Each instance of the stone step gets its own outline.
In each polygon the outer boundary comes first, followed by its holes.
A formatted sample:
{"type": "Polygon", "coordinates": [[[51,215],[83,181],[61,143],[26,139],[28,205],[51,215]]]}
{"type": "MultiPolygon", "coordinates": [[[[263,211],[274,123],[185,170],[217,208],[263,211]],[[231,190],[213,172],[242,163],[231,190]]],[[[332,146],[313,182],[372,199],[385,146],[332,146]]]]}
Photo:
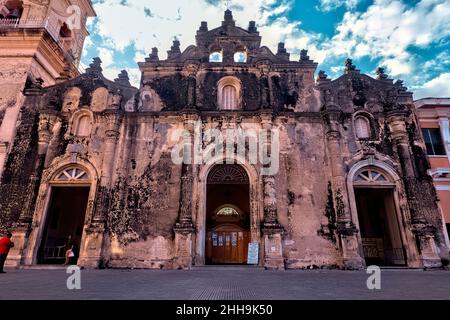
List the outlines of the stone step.
{"type": "Polygon", "coordinates": [[[58,265],[22,265],[18,268],[20,269],[29,270],[66,270],[68,266],[58,265]]]}
{"type": "Polygon", "coordinates": [[[193,265],[192,270],[264,270],[264,267],[255,265],[203,265],[201,266],[194,266],[193,265]]]}

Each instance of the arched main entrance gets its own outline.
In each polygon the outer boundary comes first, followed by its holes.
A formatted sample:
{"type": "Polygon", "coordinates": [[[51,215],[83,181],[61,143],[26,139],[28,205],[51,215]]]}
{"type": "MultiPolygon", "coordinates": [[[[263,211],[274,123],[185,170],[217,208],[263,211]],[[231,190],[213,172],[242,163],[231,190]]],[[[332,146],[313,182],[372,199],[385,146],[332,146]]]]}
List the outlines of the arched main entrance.
{"type": "Polygon", "coordinates": [[[205,260],[206,264],[245,264],[247,260],[247,252],[250,239],[250,184],[248,175],[242,166],[229,164],[222,164],[213,166],[207,178],[206,203],[206,217],[205,260]]]}
{"type": "Polygon", "coordinates": [[[51,187],[48,208],[45,217],[41,241],[37,254],[37,263],[42,264],[63,264],[65,261],[65,254],[68,249],[72,247],[75,254],[71,259],[70,264],[76,264],[79,257],[79,253],[82,239],[88,201],[89,197],[91,180],[88,173],[80,167],[76,166],[71,166],[62,170],[55,175],[50,184],[51,187]]]}
{"type": "Polygon", "coordinates": [[[367,265],[390,266],[405,266],[407,263],[406,251],[403,242],[400,222],[394,195],[395,189],[395,184],[391,179],[389,175],[379,168],[375,167],[364,167],[357,171],[353,178],[353,185],[363,253],[367,265]]]}

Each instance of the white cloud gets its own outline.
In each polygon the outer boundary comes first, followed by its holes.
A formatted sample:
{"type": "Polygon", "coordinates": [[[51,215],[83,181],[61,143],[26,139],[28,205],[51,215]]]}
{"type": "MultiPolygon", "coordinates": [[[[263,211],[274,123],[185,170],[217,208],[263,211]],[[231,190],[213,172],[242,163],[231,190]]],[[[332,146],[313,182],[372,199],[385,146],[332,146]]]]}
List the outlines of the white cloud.
{"type": "Polygon", "coordinates": [[[342,6],[344,6],[349,9],[353,8],[357,7],[355,6],[361,1],[359,0],[320,0],[320,5],[319,3],[318,9],[322,10],[323,11],[330,11],[338,8],[342,6]]]}
{"type": "MultiPolygon", "coordinates": [[[[183,48],[195,43],[195,35],[201,21],[208,21],[210,29],[219,26],[223,18],[224,6],[215,6],[207,3],[203,0],[160,1],[156,0],[138,0],[128,1],[125,6],[121,0],[108,0],[94,5],[98,15],[97,32],[104,40],[109,39],[111,47],[117,50],[122,50],[131,44],[135,45],[135,49],[149,53],[152,47],[159,47],[160,58],[165,58],[165,52],[169,50],[174,37],[178,37],[183,48]]],[[[282,38],[284,34],[292,32],[299,23],[289,23],[283,16],[291,7],[291,1],[284,0],[280,5],[273,7],[274,0],[255,0],[238,5],[243,9],[239,11],[235,10],[234,15],[238,25],[247,28],[249,20],[255,20],[258,26],[262,26],[263,39],[271,46],[282,38]],[[276,18],[271,24],[273,28],[264,28],[271,16],[276,18]]]]}
{"type": "MultiPolygon", "coordinates": [[[[207,21],[210,30],[219,26],[223,18],[225,7],[208,4],[205,0],[184,0],[163,2],[159,0],[136,0],[125,2],[125,6],[121,0],[106,0],[95,5],[98,18],[94,32],[102,38],[102,48],[98,49],[105,70],[112,59],[111,52],[115,51],[122,51],[127,47],[133,44],[136,49],[134,58],[135,62],[143,61],[150,52],[152,47],[158,47],[160,59],[166,59],[166,50],[169,50],[175,37],[180,39],[182,50],[188,46],[195,43],[195,35],[201,21],[207,21]]],[[[288,11],[292,9],[293,0],[254,0],[239,4],[239,10],[233,9],[233,14],[237,25],[246,29],[250,20],[255,20],[262,37],[262,44],[276,51],[278,42],[285,41],[287,49],[292,52],[292,59],[298,59],[300,49],[308,48],[312,59],[321,62],[325,59],[326,52],[316,47],[320,36],[300,30],[301,21],[290,21],[286,18],[288,11]]],[[[114,68],[112,72],[117,72],[114,68]]]]}
{"type": "MultiPolygon", "coordinates": [[[[412,46],[426,48],[441,41],[450,34],[450,28],[446,27],[450,19],[450,0],[421,0],[414,6],[405,5],[405,1],[393,0],[376,0],[363,12],[348,11],[336,28],[336,32],[331,38],[322,34],[301,30],[301,21],[292,21],[287,18],[289,12],[293,7],[294,0],[255,0],[240,3],[233,8],[233,14],[238,26],[247,28],[249,20],[255,20],[262,37],[262,45],[266,45],[275,51],[279,41],[284,41],[292,59],[298,59],[300,49],[308,49],[310,58],[319,63],[329,63],[349,57],[357,60],[364,57],[375,59],[381,58],[380,65],[387,67],[390,77],[404,77],[408,79],[415,79],[419,67],[416,56],[410,52],[412,46]]],[[[94,32],[101,37],[101,47],[99,53],[104,63],[104,67],[120,67],[120,63],[113,63],[111,52],[120,51],[133,44],[136,50],[132,58],[136,62],[142,61],[151,51],[151,47],[158,47],[160,58],[164,60],[175,36],[181,41],[182,50],[195,42],[195,35],[201,21],[208,21],[209,29],[218,27],[223,19],[224,5],[213,5],[203,0],[181,0],[175,1],[143,0],[124,1],[120,0],[105,0],[94,5],[98,15],[98,20],[94,26],[94,32]]],[[[322,0],[321,5],[330,7],[338,4],[354,9],[360,0],[337,1],[333,0],[322,0]]],[[[441,72],[446,70],[436,69],[440,62],[430,62],[425,67],[441,72]]],[[[411,84],[422,83],[414,80],[411,84]]],[[[331,70],[334,74],[338,69],[331,70]]],[[[422,77],[422,82],[428,78],[422,77]]]]}
{"type": "Polygon", "coordinates": [[[427,82],[418,88],[414,92],[414,98],[419,99],[429,97],[450,97],[450,72],[440,74],[438,77],[437,77],[427,82]]]}
{"type": "Polygon", "coordinates": [[[373,5],[369,6],[366,12],[346,12],[342,21],[337,27],[337,33],[329,43],[324,45],[329,49],[327,55],[345,55],[356,59],[367,56],[376,58],[382,57],[382,65],[387,67],[390,74],[394,76],[411,74],[416,66],[415,58],[409,51],[412,45],[424,49],[450,35],[448,24],[450,20],[450,0],[422,0],[413,7],[409,7],[399,0],[375,0],[373,5]]]}
{"type": "Polygon", "coordinates": [[[110,49],[102,47],[101,47],[97,49],[99,54],[99,56],[102,61],[102,65],[105,69],[113,64],[114,64],[114,51],[110,49]]]}

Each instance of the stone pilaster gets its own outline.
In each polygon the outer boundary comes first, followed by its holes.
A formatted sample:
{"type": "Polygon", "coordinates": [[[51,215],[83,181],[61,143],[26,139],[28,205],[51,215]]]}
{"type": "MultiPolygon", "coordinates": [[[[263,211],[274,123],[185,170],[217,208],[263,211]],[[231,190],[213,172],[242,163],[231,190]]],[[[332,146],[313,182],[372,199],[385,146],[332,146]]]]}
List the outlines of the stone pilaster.
{"type": "Polygon", "coordinates": [[[179,215],[178,220],[174,227],[175,237],[175,247],[174,268],[182,269],[191,267],[193,255],[192,250],[193,240],[193,236],[195,232],[195,227],[192,220],[192,198],[193,178],[192,165],[183,165],[181,181],[181,189],[179,215]]]}
{"type": "Polygon", "coordinates": [[[260,79],[260,94],[261,98],[260,105],[262,109],[264,109],[269,108],[272,103],[272,99],[270,89],[270,79],[268,75],[269,71],[269,66],[267,65],[260,65],[259,68],[261,74],[260,79]]]}
{"type": "MultiPolygon", "coordinates": [[[[32,228],[32,224],[36,201],[45,159],[47,152],[49,143],[53,134],[52,132],[53,126],[57,118],[54,112],[47,113],[43,112],[40,116],[38,130],[38,153],[34,169],[29,178],[29,182],[26,186],[26,197],[21,209],[19,219],[12,225],[11,230],[13,234],[13,241],[15,245],[10,252],[6,265],[10,267],[19,267],[23,262],[24,257],[23,255],[28,243],[28,239],[32,228]]],[[[34,105],[41,94],[41,80],[37,80],[37,82],[26,89],[25,94],[27,97],[27,104],[34,105]]]]}
{"type": "Polygon", "coordinates": [[[264,267],[268,269],[285,269],[284,263],[282,243],[282,237],[284,233],[284,229],[278,222],[275,180],[273,176],[263,176],[264,198],[264,219],[262,225],[262,232],[264,240],[264,267]]]}
{"type": "Polygon", "coordinates": [[[438,207],[434,200],[428,201],[424,201],[423,196],[428,197],[432,195],[426,190],[432,188],[431,183],[420,181],[416,176],[414,168],[413,156],[410,150],[408,134],[406,127],[408,112],[403,110],[393,110],[388,113],[387,120],[394,144],[399,156],[403,174],[403,179],[405,186],[411,217],[412,229],[418,241],[421,258],[424,267],[436,267],[441,266],[441,259],[439,256],[435,239],[436,229],[428,220],[428,215],[438,214],[438,207]]]}
{"type": "Polygon", "coordinates": [[[327,122],[327,133],[326,131],[327,147],[331,166],[332,178],[332,187],[334,198],[334,203],[336,215],[337,231],[343,258],[344,268],[349,269],[361,269],[364,265],[364,261],[359,252],[357,235],[358,231],[353,222],[349,211],[348,194],[346,183],[346,175],[343,164],[341,145],[340,121],[341,111],[338,106],[330,105],[324,111],[324,115],[327,122]]]}
{"type": "MultiPolygon", "coordinates": [[[[285,269],[283,254],[282,241],[282,237],[284,233],[284,228],[279,224],[278,220],[277,201],[276,197],[275,178],[271,175],[263,175],[263,187],[264,219],[262,223],[262,232],[264,240],[264,267],[268,269],[285,269]]],[[[272,129],[272,112],[265,112],[261,114],[261,123],[262,129],[268,132],[272,129]]],[[[272,150],[272,143],[271,138],[265,142],[267,146],[262,146],[267,150],[272,150]]]]}
{"type": "Polygon", "coordinates": [[[114,110],[103,115],[106,126],[105,136],[106,136],[104,149],[101,176],[97,190],[96,205],[92,219],[89,225],[85,230],[85,240],[83,246],[80,250],[80,258],[79,265],[85,267],[96,268],[102,266],[103,256],[103,252],[105,244],[105,221],[106,213],[109,208],[109,197],[112,178],[112,174],[115,162],[115,155],[120,133],[120,128],[122,121],[123,115],[114,110]]]}

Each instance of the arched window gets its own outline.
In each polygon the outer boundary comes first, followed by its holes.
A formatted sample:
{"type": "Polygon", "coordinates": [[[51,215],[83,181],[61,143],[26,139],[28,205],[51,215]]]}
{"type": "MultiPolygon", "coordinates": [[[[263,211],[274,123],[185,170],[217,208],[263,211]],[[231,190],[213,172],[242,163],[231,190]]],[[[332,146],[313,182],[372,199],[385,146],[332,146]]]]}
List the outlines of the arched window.
{"type": "Polygon", "coordinates": [[[82,115],[78,120],[77,127],[76,125],[75,135],[81,137],[86,137],[90,135],[91,131],[91,124],[90,117],[87,115],[82,115]]]}
{"type": "Polygon", "coordinates": [[[363,116],[359,116],[355,118],[354,124],[355,128],[356,136],[359,139],[367,139],[371,137],[371,131],[370,122],[368,118],[363,116]]]}
{"type": "Polygon", "coordinates": [[[60,37],[63,38],[71,38],[72,36],[72,32],[71,30],[66,23],[63,23],[60,30],[60,37]]]}
{"type": "Polygon", "coordinates": [[[219,81],[218,86],[218,103],[219,109],[224,110],[238,110],[240,107],[241,84],[238,78],[232,77],[224,77],[219,81]]]}
{"type": "Polygon", "coordinates": [[[56,175],[54,181],[69,182],[79,182],[86,181],[90,180],[89,175],[83,170],[77,167],[71,167],[63,170],[56,175]]]}
{"type": "Polygon", "coordinates": [[[239,216],[239,212],[238,214],[237,210],[232,207],[224,207],[218,211],[216,215],[219,216],[239,216]]]}
{"type": "Polygon", "coordinates": [[[209,57],[209,62],[218,63],[223,62],[223,56],[222,52],[216,51],[214,52],[212,52],[209,57]]]}
{"type": "Polygon", "coordinates": [[[0,5],[0,16],[1,18],[12,19],[20,19],[21,16],[23,11],[23,2],[18,0],[9,0],[11,1],[7,1],[4,5],[0,5]]]}
{"type": "Polygon", "coordinates": [[[246,63],[247,61],[247,52],[243,51],[239,51],[234,54],[234,62],[239,63],[246,63]]]}
{"type": "Polygon", "coordinates": [[[360,171],[355,177],[354,181],[356,182],[373,183],[384,182],[388,182],[388,180],[386,176],[381,172],[375,169],[365,169],[367,170],[360,171]]]}
{"type": "Polygon", "coordinates": [[[222,109],[227,110],[233,110],[237,109],[237,94],[236,89],[233,85],[228,85],[223,88],[222,99],[222,109]]]}

